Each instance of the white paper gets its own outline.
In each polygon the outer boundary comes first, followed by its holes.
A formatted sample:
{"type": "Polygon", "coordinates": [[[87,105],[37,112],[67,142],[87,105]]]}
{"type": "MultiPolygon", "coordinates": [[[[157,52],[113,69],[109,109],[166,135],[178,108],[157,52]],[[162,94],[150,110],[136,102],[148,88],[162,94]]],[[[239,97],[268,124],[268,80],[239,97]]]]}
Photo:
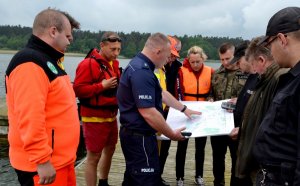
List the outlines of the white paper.
{"type": "MultiPolygon", "coordinates": [[[[187,118],[185,114],[170,107],[169,113],[167,118],[167,122],[172,129],[180,128],[185,125],[186,129],[185,131],[192,132],[192,137],[212,136],[221,135],[227,135],[231,132],[234,127],[234,123],[233,114],[221,108],[221,103],[229,100],[222,100],[214,102],[200,101],[183,101],[181,102],[190,109],[202,112],[202,115],[193,115],[191,119],[187,118]]],[[[163,138],[165,136],[160,136],[163,138]]]]}

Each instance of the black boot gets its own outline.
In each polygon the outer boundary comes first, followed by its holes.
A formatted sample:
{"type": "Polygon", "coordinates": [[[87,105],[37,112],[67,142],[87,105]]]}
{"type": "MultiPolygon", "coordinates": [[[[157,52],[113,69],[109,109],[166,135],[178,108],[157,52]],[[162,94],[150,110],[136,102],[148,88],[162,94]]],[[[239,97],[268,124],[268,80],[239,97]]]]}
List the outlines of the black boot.
{"type": "Polygon", "coordinates": [[[99,181],[98,186],[110,186],[108,183],[108,179],[99,179],[99,181]]]}

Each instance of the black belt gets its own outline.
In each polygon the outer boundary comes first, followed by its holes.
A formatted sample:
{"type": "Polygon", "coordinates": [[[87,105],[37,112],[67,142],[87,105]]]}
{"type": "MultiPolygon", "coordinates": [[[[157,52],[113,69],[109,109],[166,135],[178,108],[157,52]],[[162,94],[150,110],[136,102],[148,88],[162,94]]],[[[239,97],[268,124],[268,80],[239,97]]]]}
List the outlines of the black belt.
{"type": "Polygon", "coordinates": [[[131,129],[121,126],[121,130],[126,133],[130,135],[141,136],[154,136],[155,134],[155,133],[148,131],[143,131],[131,129]]]}

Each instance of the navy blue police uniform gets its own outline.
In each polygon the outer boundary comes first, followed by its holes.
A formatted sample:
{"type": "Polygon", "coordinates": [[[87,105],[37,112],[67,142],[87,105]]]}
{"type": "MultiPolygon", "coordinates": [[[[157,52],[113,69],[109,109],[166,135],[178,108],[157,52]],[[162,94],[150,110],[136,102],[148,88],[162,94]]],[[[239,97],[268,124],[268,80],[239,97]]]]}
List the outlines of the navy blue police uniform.
{"type": "Polygon", "coordinates": [[[129,186],[145,185],[149,186],[159,185],[160,172],[159,167],[159,157],[156,137],[155,135],[156,131],[147,123],[138,110],[140,108],[148,108],[155,107],[161,114],[163,113],[162,104],[162,90],[159,84],[159,82],[154,73],[155,66],[150,59],[140,52],[136,57],[133,58],[125,69],[120,80],[120,82],[117,94],[118,102],[120,113],[120,121],[121,125],[120,130],[120,138],[121,146],[126,162],[126,169],[124,175],[123,186],[129,186]]]}

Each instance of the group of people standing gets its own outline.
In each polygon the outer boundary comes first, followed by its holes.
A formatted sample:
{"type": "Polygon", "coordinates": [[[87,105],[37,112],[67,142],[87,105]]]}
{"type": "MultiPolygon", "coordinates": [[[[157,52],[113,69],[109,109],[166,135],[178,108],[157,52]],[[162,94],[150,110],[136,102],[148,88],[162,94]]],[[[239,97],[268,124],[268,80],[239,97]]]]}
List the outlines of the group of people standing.
{"type": "MultiPolygon", "coordinates": [[[[288,7],[279,11],[270,19],[265,36],[255,38],[250,42],[246,41],[237,46],[226,42],[219,47],[220,67],[216,70],[204,65],[207,57],[201,46],[193,46],[188,50],[186,58],[180,63],[181,42],[174,36],[167,36],[161,33],[154,33],[148,38],[142,51],[133,58],[121,74],[117,58],[121,50],[122,40],[117,33],[108,31],[103,34],[98,48],[92,49],[78,66],[73,86],[62,65],[65,50],[73,39],[72,30],[79,27],[79,23],[66,12],[49,8],[39,13],[34,20],[33,33],[24,49],[17,53],[10,62],[6,72],[6,85],[9,125],[10,161],[16,172],[21,185],[76,185],[74,164],[79,137],[79,123],[76,102],[76,96],[80,102],[80,112],[87,153],[85,176],[87,186],[108,186],[108,177],[112,159],[118,139],[117,113],[120,112],[120,141],[126,164],[122,186],[154,185],[152,186],[169,185],[162,177],[171,141],[178,141],[176,156],[176,177],[178,186],[184,185],[184,169],[188,140],[181,133],[185,128],[172,129],[166,122],[170,106],[183,113],[189,118],[193,115],[201,115],[201,112],[192,110],[179,101],[215,101],[228,99],[236,105],[235,110],[227,110],[233,112],[235,127],[229,135],[210,137],[213,156],[213,164],[214,186],[224,186],[225,156],[229,146],[232,164],[230,186],[267,185],[300,185],[299,149],[300,99],[300,62],[300,7],[288,7]],[[162,133],[171,140],[160,140],[156,137],[162,133]],[[97,181],[97,169],[99,169],[99,181],[97,181]]],[[[207,137],[195,137],[195,185],[205,186],[203,170],[207,137]]]]}

